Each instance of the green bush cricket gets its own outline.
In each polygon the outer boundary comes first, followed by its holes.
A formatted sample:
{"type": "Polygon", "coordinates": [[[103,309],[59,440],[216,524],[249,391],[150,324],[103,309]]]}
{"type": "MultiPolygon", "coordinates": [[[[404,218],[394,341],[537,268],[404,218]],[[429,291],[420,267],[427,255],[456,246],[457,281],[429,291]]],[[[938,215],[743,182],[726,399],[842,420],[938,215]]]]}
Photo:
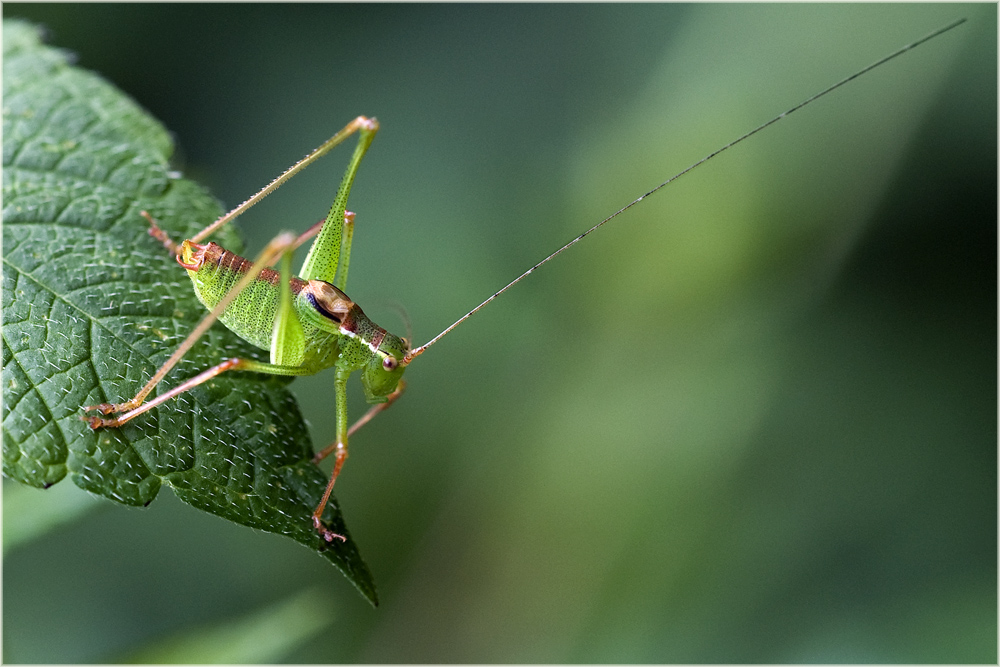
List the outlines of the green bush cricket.
{"type": "Polygon", "coordinates": [[[136,396],[125,403],[93,405],[85,409],[116,417],[84,417],[92,428],[117,427],[162,403],[228,370],[242,370],[288,376],[310,375],[333,367],[337,425],[335,442],[315,455],[315,463],[334,453],[335,461],[329,482],[312,516],[313,525],[326,542],[345,538],[327,529],[322,519],[330,494],[348,454],[348,438],[375,415],[390,406],[406,388],[401,376],[411,361],[480,309],[540,267],[600,227],[676,179],[760,131],[850,81],[964,22],[964,18],[928,34],[823,90],[702,158],[594,225],[528,269],[422,346],[412,348],[409,341],[375,325],[345,293],[355,215],[345,209],[356,172],[379,127],[376,120],[360,116],[245,202],[191,238],[178,245],[167,237],[148,214],[150,233],[170,250],[192,279],[198,297],[210,312],[136,396]],[[283,234],[274,239],[253,263],[212,243],[199,243],[356,132],[359,140],[327,217],[300,235],[283,234]],[[145,398],[217,319],[244,339],[270,352],[270,363],[238,358],[225,360],[146,403],[145,398]],[[348,427],[346,385],[350,374],[361,370],[361,382],[371,408],[356,423],[348,427]],[[291,261],[296,247],[316,236],[298,277],[292,276],[291,261]],[[280,261],[278,270],[268,268],[280,261]]]}

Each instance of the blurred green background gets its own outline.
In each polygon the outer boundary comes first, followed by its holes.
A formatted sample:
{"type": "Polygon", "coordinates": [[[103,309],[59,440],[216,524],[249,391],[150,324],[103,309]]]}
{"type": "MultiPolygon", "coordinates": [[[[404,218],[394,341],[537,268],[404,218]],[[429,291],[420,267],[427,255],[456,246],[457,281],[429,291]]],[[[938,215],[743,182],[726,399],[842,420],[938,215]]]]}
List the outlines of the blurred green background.
{"type": "MultiPolygon", "coordinates": [[[[382,607],[373,611],[334,568],[290,540],[241,528],[182,505],[167,491],[145,510],[90,499],[67,482],[46,492],[4,486],[3,657],[7,663],[137,660],[343,662],[997,662],[997,6],[950,5],[73,5],[4,3],[3,13],[45,23],[51,39],[130,94],[176,134],[178,167],[234,206],[358,114],[375,115],[383,123],[349,203],[358,214],[348,293],[383,327],[406,333],[395,306],[405,306],[420,344],[561,243],[704,155],[838,79],[961,15],[970,22],[820,101],[685,177],[543,269],[432,349],[409,369],[407,396],[352,440],[351,459],[337,487],[349,526],[379,584],[382,607]],[[58,503],[71,521],[30,541],[11,538],[43,523],[46,504],[58,503]]],[[[346,148],[299,176],[241,220],[251,252],[284,227],[300,230],[324,215],[348,157],[346,148]]],[[[331,379],[323,375],[294,382],[318,448],[333,438],[331,379]]]]}

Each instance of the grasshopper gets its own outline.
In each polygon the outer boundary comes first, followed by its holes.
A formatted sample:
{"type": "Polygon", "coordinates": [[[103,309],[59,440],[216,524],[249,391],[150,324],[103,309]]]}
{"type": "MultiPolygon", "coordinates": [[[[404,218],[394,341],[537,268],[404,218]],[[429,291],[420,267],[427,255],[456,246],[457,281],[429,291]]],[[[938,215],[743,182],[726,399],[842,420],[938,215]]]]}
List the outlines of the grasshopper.
{"type": "Polygon", "coordinates": [[[363,425],[393,404],[406,388],[401,376],[412,361],[448,333],[534,271],[632,207],[714,157],[849,82],[966,21],[961,18],[905,46],[819,92],[702,158],[584,231],[514,279],[426,343],[414,349],[407,338],[395,335],[374,324],[345,293],[355,216],[345,208],[355,175],[380,126],[376,119],[359,116],[261,190],[180,245],[169,238],[147,212],[142,212],[150,225],[149,232],[171,252],[190,277],[199,300],[210,310],[208,314],[134,398],[123,403],[93,405],[83,410],[103,414],[82,417],[93,429],[118,427],[166,401],[222,373],[237,370],[289,376],[311,375],[332,367],[335,371],[336,440],[313,457],[315,464],[334,454],[334,463],[328,483],[312,515],[313,526],[326,542],[347,539],[325,527],[322,518],[335,483],[348,456],[348,439],[363,425]],[[275,238],[253,262],[243,258],[214,243],[200,243],[356,132],[359,139],[327,217],[298,236],[286,232],[275,238]],[[147,402],[147,396],[217,319],[246,341],[270,352],[270,362],[239,358],[227,359],[147,402]],[[354,371],[361,371],[361,381],[370,409],[349,428],[346,392],[347,380],[354,371]],[[292,275],[291,262],[296,248],[315,236],[298,277],[292,275]],[[279,269],[269,268],[280,261],[279,269]]]}

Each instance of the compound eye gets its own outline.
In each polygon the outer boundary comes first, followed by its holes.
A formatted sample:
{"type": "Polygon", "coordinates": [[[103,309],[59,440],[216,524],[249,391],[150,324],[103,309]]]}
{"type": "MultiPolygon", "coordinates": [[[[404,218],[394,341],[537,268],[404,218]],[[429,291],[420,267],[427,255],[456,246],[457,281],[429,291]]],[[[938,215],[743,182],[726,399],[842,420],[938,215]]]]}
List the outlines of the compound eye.
{"type": "Polygon", "coordinates": [[[382,364],[384,369],[385,370],[390,372],[396,369],[398,365],[398,361],[394,357],[390,356],[386,356],[383,360],[382,364]]]}

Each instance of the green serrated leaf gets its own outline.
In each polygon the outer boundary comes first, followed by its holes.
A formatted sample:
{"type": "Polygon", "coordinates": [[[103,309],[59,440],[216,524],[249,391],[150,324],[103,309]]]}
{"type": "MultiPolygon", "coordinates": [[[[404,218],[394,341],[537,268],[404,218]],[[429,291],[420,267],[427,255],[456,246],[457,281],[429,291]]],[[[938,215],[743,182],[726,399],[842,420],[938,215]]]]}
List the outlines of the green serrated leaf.
{"type": "MultiPolygon", "coordinates": [[[[173,239],[185,239],[221,214],[220,205],[200,186],[177,176],[168,169],[172,143],[165,129],[129,98],[95,74],[69,66],[66,53],[41,44],[37,26],[5,20],[3,80],[3,474],[34,487],[48,487],[69,475],[79,487],[128,505],[148,505],[165,483],[188,504],[241,524],[290,537],[320,552],[342,571],[371,602],[377,602],[373,580],[354,543],[325,545],[312,528],[310,516],[327,480],[310,461],[313,449],[296,403],[287,389],[288,379],[240,373],[219,376],[119,429],[92,430],[80,419],[82,405],[129,400],[205,314],[183,271],[150,235],[140,211],[149,210],[173,239]]],[[[263,353],[217,324],[159,386],[165,390],[230,356],[262,357],[263,353]]],[[[327,522],[337,533],[349,534],[335,505],[327,522]]],[[[220,235],[220,242],[238,252],[239,242],[232,231],[220,235]]]]}

